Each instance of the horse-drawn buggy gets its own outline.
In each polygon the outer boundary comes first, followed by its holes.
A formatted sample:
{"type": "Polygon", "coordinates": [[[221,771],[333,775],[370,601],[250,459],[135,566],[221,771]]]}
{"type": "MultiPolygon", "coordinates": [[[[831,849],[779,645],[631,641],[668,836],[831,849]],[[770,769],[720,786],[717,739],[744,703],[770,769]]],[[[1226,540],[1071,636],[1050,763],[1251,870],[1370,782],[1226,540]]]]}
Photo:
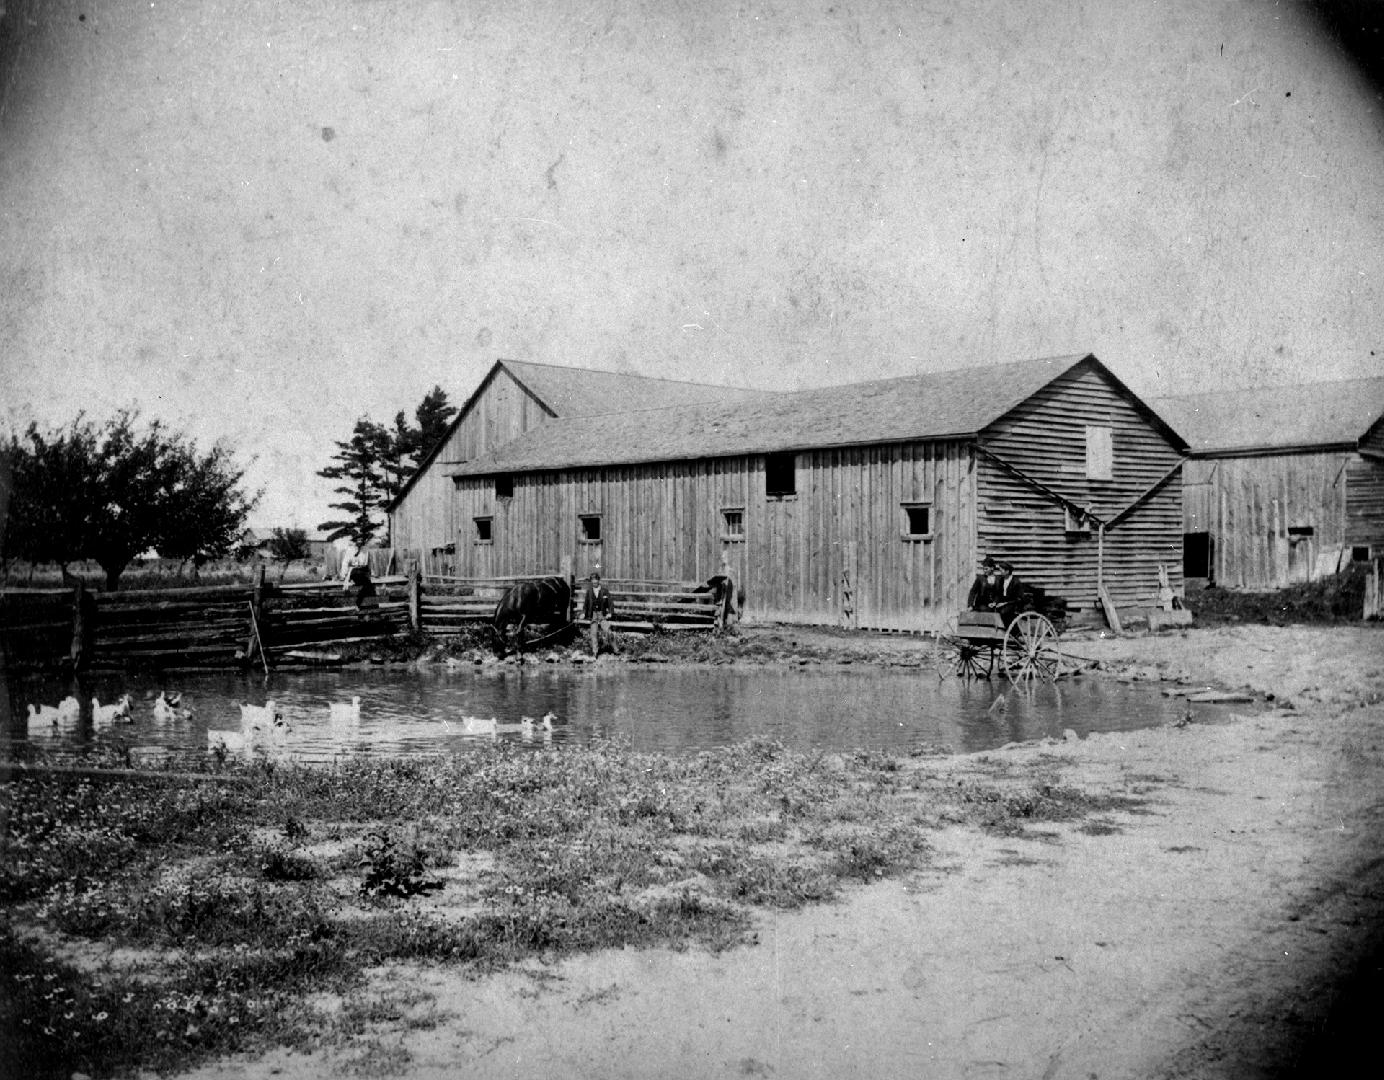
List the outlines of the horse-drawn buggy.
{"type": "Polygon", "coordinates": [[[1045,595],[1040,588],[1028,588],[1023,607],[1008,621],[999,610],[966,610],[953,617],[936,637],[934,653],[935,665],[940,676],[956,675],[968,678],[990,678],[997,664],[1010,680],[1017,682],[1036,679],[1052,682],[1065,670],[1060,645],[1060,629],[1065,619],[1065,600],[1045,595]]]}

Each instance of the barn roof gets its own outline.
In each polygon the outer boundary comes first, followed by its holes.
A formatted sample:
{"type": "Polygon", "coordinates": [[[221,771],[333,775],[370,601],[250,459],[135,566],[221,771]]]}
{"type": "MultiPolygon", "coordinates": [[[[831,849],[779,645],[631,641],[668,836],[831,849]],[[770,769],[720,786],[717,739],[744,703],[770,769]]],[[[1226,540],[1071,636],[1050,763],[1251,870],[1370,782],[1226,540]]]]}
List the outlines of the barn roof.
{"type": "Polygon", "coordinates": [[[430,450],[395,498],[385,508],[391,511],[399,505],[421,475],[429,468],[486,388],[499,372],[504,371],[529,392],[550,415],[557,417],[583,417],[605,412],[639,410],[708,401],[739,401],[761,396],[767,392],[747,389],[542,363],[500,359],[495,362],[476,388],[459,409],[447,431],[430,450]]]}
{"type": "Polygon", "coordinates": [[[487,455],[452,469],[449,475],[466,476],[698,458],[967,436],[976,434],[1079,363],[1088,361],[1111,374],[1090,354],[952,370],[834,387],[764,395],[741,402],[694,405],[548,421],[487,455]]]}
{"type": "Polygon", "coordinates": [[[1239,454],[1261,451],[1354,446],[1384,414],[1384,377],[1377,377],[1160,398],[1149,403],[1186,440],[1194,454],[1239,454]]]}
{"type": "Polygon", "coordinates": [[[558,417],[581,417],[614,412],[674,406],[698,402],[744,400],[764,395],[762,391],[541,363],[501,360],[496,364],[507,371],[558,417]]]}

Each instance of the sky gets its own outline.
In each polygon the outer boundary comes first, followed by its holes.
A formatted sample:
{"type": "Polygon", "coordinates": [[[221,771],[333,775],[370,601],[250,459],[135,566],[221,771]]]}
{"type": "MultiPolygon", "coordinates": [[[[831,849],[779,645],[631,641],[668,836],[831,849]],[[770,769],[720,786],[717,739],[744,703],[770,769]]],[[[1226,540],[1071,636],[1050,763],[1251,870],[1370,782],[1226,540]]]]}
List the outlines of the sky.
{"type": "Polygon", "coordinates": [[[459,405],[500,357],[738,385],[792,389],[1089,350],[1144,396],[1378,375],[1384,350],[1384,104],[1379,83],[1328,30],[1322,13],[1377,14],[1378,6],[1258,0],[934,0],[553,0],[0,0],[0,425],[55,425],[133,405],[207,444],[227,439],[264,495],[251,523],[312,528],[330,516],[331,484],[315,476],[361,415],[385,422],[440,384],[459,405]]]}

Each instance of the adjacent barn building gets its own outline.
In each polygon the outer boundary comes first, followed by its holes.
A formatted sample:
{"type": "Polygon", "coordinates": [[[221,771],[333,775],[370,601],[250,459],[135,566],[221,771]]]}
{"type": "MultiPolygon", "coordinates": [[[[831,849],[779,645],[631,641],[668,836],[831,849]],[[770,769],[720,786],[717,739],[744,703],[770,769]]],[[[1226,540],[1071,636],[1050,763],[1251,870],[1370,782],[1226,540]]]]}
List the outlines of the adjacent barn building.
{"type": "Polygon", "coordinates": [[[1270,589],[1332,573],[1345,561],[1384,555],[1384,377],[1157,399],[1153,406],[1188,443],[1191,455],[1184,472],[1185,573],[1188,579],[1247,589],[1270,589]]]}
{"type": "Polygon", "coordinates": [[[479,457],[553,418],[577,418],[605,412],[649,409],[703,401],[739,401],[760,395],[756,391],[546,364],[501,360],[494,364],[458,412],[444,437],[435,445],[397,497],[386,508],[390,516],[392,546],[400,560],[414,559],[431,572],[449,572],[468,562],[457,558],[457,531],[452,504],[453,482],[449,474],[453,467],[479,457]]]}
{"type": "Polygon", "coordinates": [[[452,498],[436,497],[428,541],[444,535],[455,544],[456,571],[469,577],[551,573],[568,561],[580,577],[599,564],[608,578],[701,581],[727,563],[746,589],[749,615],[765,619],[913,630],[934,628],[961,608],[983,553],[1012,561],[1019,576],[1078,607],[1095,606],[1101,585],[1119,607],[1145,606],[1156,595],[1161,566],[1180,587],[1182,439],[1093,355],[1006,364],[789,393],[543,420],[518,437],[474,455],[449,448],[440,457],[468,459],[449,469],[452,498]]]}

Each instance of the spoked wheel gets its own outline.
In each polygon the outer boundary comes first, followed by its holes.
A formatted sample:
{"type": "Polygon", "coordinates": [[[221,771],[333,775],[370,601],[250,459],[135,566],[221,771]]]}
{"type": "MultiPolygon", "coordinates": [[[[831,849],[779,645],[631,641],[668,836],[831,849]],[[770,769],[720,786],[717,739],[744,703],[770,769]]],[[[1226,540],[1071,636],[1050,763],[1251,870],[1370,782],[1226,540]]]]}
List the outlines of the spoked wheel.
{"type": "Polygon", "coordinates": [[[1063,667],[1057,631],[1046,617],[1036,612],[1023,612],[1016,617],[1007,630],[1002,649],[1002,662],[1007,677],[1014,682],[1037,679],[1049,682],[1055,681],[1063,667]]]}
{"type": "Polygon", "coordinates": [[[994,662],[994,647],[989,644],[977,644],[958,635],[954,620],[938,635],[934,648],[934,664],[940,679],[955,676],[971,679],[990,678],[994,662]]]}

